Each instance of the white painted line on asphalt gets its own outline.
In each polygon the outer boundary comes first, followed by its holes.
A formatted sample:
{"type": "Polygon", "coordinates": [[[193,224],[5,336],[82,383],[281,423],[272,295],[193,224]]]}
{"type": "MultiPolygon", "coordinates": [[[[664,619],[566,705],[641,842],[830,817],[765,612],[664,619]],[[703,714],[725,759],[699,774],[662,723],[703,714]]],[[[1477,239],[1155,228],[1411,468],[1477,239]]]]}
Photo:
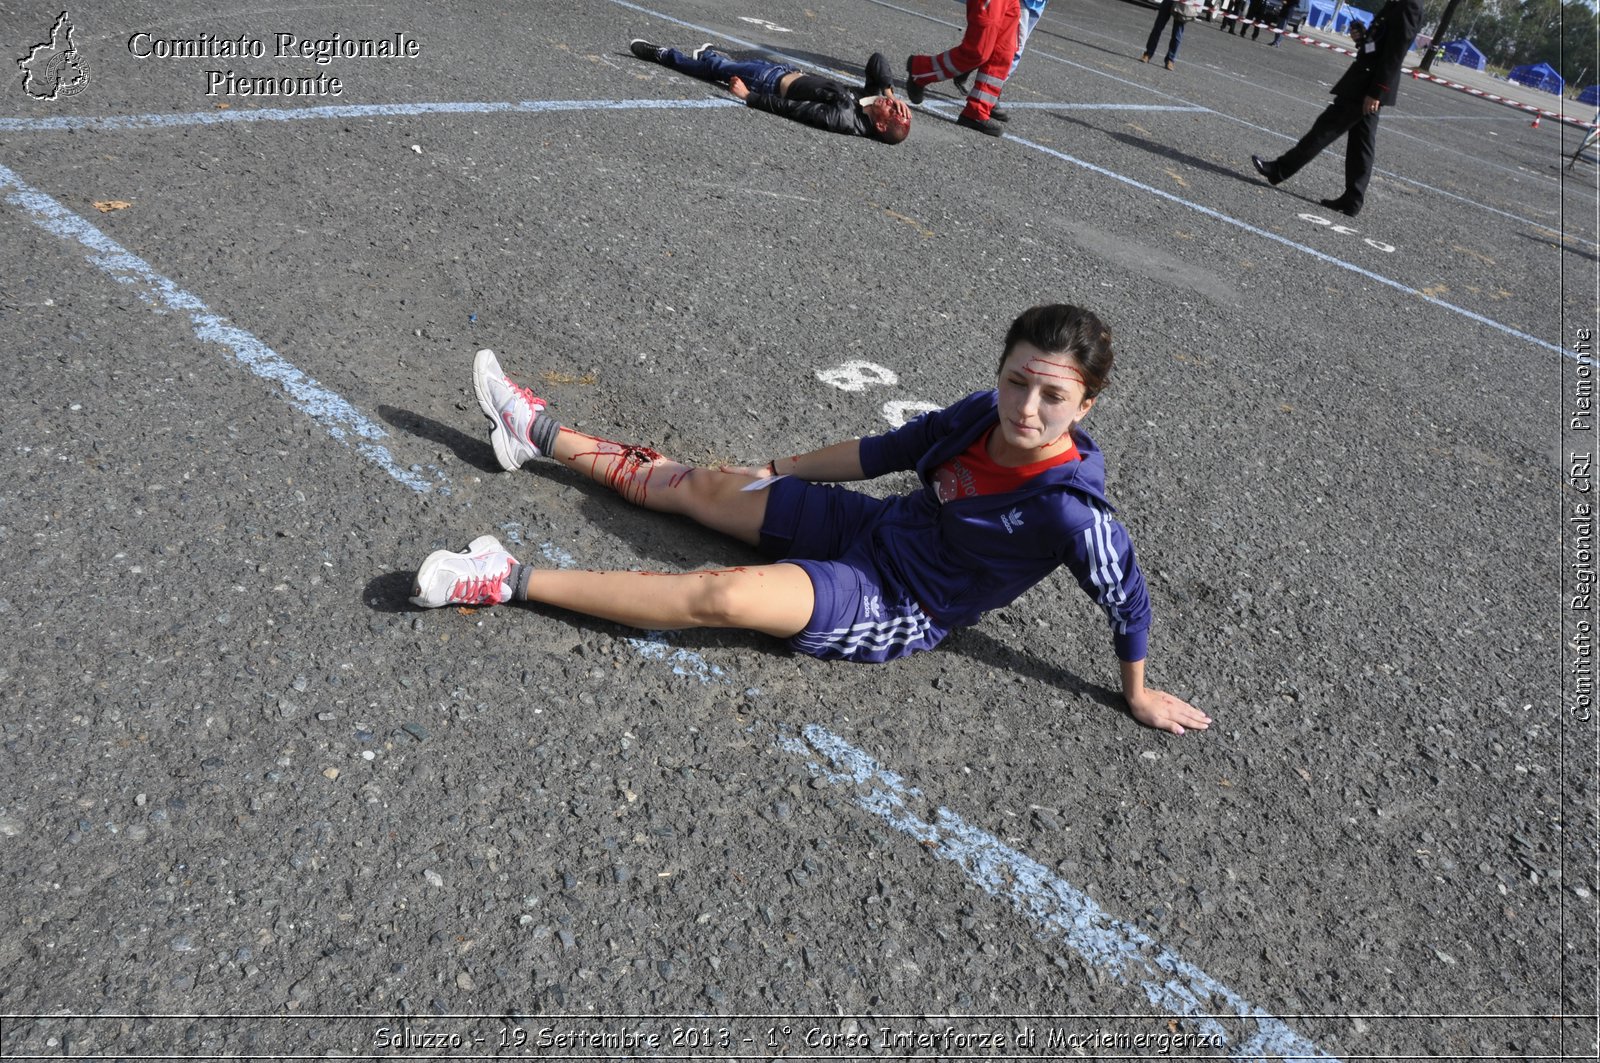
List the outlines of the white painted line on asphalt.
{"type": "MultiPolygon", "coordinates": [[[[1583,364],[1600,364],[1548,341],[1465,308],[1430,295],[1408,285],[1279,235],[1217,210],[1183,198],[1127,176],[1009,133],[1008,140],[1154,195],[1288,247],[1461,315],[1476,322],[1544,348],[1583,364]]],[[[634,10],[782,58],[791,63],[816,69],[822,68],[776,51],[724,34],[624,0],[609,0],[613,4],[634,10]]],[[[950,26],[954,24],[878,0],[870,0],[880,6],[950,26]]],[[[924,111],[945,115],[954,106],[944,101],[930,101],[921,106],[924,111]]]]}
{"type": "Polygon", "coordinates": [[[41,229],[87,250],[86,260],[114,280],[129,287],[157,313],[177,312],[187,316],[198,340],[222,347],[233,359],[259,377],[280,385],[290,405],[311,417],[338,441],[353,448],[366,460],[415,492],[449,494],[448,480],[437,469],[403,468],[379,441],[389,434],[340,396],[308,376],[251,333],[232,324],[187,291],[51,197],[25,183],[17,173],[0,164],[0,189],[6,201],[41,229]]]}
{"type": "Polygon", "coordinates": [[[153,128],[283,121],[325,120],[344,118],[389,117],[446,114],[547,113],[570,111],[613,110],[696,109],[746,106],[737,100],[725,98],[685,100],[636,99],[632,100],[579,100],[426,102],[279,108],[140,115],[33,118],[0,117],[0,132],[116,131],[153,128]]]}
{"type": "MultiPolygon", "coordinates": [[[[1192,103],[1180,96],[1036,49],[1030,53],[1131,89],[1179,101],[1231,123],[1284,140],[1293,141],[1299,138],[1248,121],[1232,114],[1192,103]]],[[[1395,172],[1375,166],[1374,174],[1406,183],[1475,208],[1529,225],[1546,228],[1544,223],[1517,215],[1395,172]]],[[[964,29],[961,25],[880,0],[866,0],[875,5],[958,30],[964,29]]],[[[1591,247],[1600,247],[1600,243],[1582,238],[1568,236],[1591,247]]],[[[1337,152],[1329,152],[1329,158],[1333,160],[1343,159],[1337,152]]],[[[1462,154],[1449,148],[1442,148],[1452,154],[1462,154]]],[[[1020,106],[1006,101],[1005,107],[1020,106]]],[[[1439,149],[1439,145],[1430,143],[1430,148],[1439,149]]],[[[1258,83],[1248,82],[1253,87],[1260,87],[1258,83]]],[[[1492,163],[1498,169],[1510,169],[1492,163]]],[[[1396,130],[1397,135],[1408,135],[1396,130]]],[[[611,0],[618,4],[624,0],[611,0]]]]}
{"type": "Polygon", "coordinates": [[[1556,353],[1581,364],[1595,365],[1600,363],[1549,341],[1460,306],[1431,295],[1404,283],[1272,232],[1215,209],[1179,196],[1041,144],[1008,134],[1009,140],[1200,213],[1255,235],[1304,253],[1324,262],[1453,312],[1473,321],[1556,353]]]}
{"type": "Polygon", "coordinates": [[[1044,866],[940,805],[926,821],[912,809],[932,803],[928,797],[861,751],[817,724],[804,726],[800,736],[780,736],[778,747],[805,758],[811,775],[849,790],[851,802],[923,845],[935,857],[954,863],[987,894],[1009,902],[1018,913],[1041,926],[1043,934],[1071,949],[1087,963],[1139,991],[1160,1013],[1192,1019],[1200,1032],[1228,1049],[1228,1058],[1238,1060],[1274,1058],[1327,1060],[1335,1058],[1134,926],[1110,915],[1090,897],[1044,866]],[[1255,1023],[1255,1036],[1235,1046],[1220,1019],[1243,1020],[1255,1023]]]}
{"type": "MultiPolygon", "coordinates": [[[[375,104],[160,114],[34,118],[0,117],[0,132],[31,133],[82,131],[110,131],[281,121],[306,121],[350,118],[415,116],[442,114],[548,113],[584,110],[610,110],[703,109],[745,106],[737,100],[716,97],[690,100],[633,99],[620,100],[470,101],[375,104]]],[[[1206,107],[1192,104],[1036,103],[1007,103],[1008,107],[1020,110],[1120,110],[1177,113],[1211,113],[1240,122],[1206,107]]],[[[1544,228],[1542,224],[1381,169],[1376,172],[1519,222],[1544,228]]],[[[790,62],[820,70],[824,68],[784,55],[790,62]]],[[[1600,245],[1580,237],[1567,237],[1590,246],[1600,245]]],[[[1251,126],[1274,136],[1282,136],[1273,131],[1251,126]]],[[[733,37],[735,43],[748,44],[733,37]]]]}
{"type": "Polygon", "coordinates": [[[1199,105],[1177,104],[1088,103],[1058,102],[1034,102],[1016,103],[1006,100],[1003,104],[1004,110],[1089,111],[1130,111],[1176,113],[1214,113],[1208,108],[1199,105]]]}

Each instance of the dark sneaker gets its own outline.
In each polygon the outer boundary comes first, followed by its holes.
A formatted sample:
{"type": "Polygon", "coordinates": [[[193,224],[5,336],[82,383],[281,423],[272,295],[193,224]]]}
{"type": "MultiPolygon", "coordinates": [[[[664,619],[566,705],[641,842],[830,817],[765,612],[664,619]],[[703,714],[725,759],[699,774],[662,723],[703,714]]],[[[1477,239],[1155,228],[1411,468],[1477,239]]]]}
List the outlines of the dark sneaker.
{"type": "Polygon", "coordinates": [[[1275,186],[1279,184],[1283,179],[1277,172],[1275,166],[1258,155],[1251,155],[1252,164],[1257,173],[1266,179],[1268,183],[1275,186]]]}
{"type": "Polygon", "coordinates": [[[691,57],[696,60],[704,58],[707,53],[715,53],[716,51],[712,42],[705,42],[697,48],[691,53],[691,57]]]}
{"type": "Polygon", "coordinates": [[[629,48],[635,56],[643,60],[660,63],[665,49],[643,39],[635,39],[630,41],[629,48]]]}
{"type": "Polygon", "coordinates": [[[963,114],[956,121],[956,125],[975,130],[991,137],[1002,137],[1004,132],[1000,123],[992,119],[979,119],[963,114]]]}
{"type": "Polygon", "coordinates": [[[953,80],[953,84],[963,97],[970,94],[968,80],[969,74],[963,73],[956,76],[953,80]]]}
{"type": "Polygon", "coordinates": [[[1009,122],[1010,118],[1009,112],[998,106],[994,106],[991,111],[991,118],[996,121],[1004,123],[1009,122]]]}
{"type": "Polygon", "coordinates": [[[924,102],[926,94],[925,88],[916,82],[911,71],[911,57],[908,57],[905,64],[906,68],[906,74],[905,89],[908,100],[915,105],[920,105],[924,102]]]}
{"type": "Polygon", "coordinates": [[[1322,199],[1318,202],[1324,207],[1346,215],[1350,217],[1355,217],[1360,213],[1362,204],[1345,196],[1341,196],[1336,198],[1322,199]]]}

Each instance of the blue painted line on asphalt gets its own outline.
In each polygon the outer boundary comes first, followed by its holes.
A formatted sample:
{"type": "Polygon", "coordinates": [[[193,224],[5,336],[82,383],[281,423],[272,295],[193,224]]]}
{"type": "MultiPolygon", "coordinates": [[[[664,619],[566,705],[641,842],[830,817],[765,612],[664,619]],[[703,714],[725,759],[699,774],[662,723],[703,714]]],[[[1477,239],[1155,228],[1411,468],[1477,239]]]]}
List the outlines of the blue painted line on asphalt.
{"type": "Polygon", "coordinates": [[[1273,1058],[1327,1060],[1335,1058],[1201,969],[1165,947],[1137,927],[1110,915],[1087,895],[1034,860],[941,806],[924,820],[913,809],[931,804],[922,792],[860,750],[817,724],[804,727],[799,736],[779,736],[778,747],[805,758],[808,771],[815,777],[848,790],[852,803],[923,845],[932,855],[957,865],[981,890],[1003,901],[1098,970],[1139,991],[1160,1012],[1193,1020],[1198,1031],[1226,1048],[1229,1059],[1250,1060],[1273,1058]],[[1254,1023],[1254,1035],[1235,1045],[1221,1019],[1254,1023]]]}
{"type": "Polygon", "coordinates": [[[137,295],[157,313],[177,312],[187,317],[198,340],[222,347],[233,359],[259,377],[278,384],[292,406],[311,417],[333,437],[413,491],[449,494],[446,477],[435,470],[427,474],[419,467],[403,468],[380,442],[389,434],[341,397],[302,372],[257,337],[212,311],[199,299],[50,196],[28,185],[12,170],[0,164],[0,189],[6,201],[41,229],[85,249],[87,261],[115,281],[132,287],[137,295]]]}
{"type": "Polygon", "coordinates": [[[324,120],[346,118],[397,117],[442,114],[554,113],[570,111],[615,110],[697,109],[744,106],[740,101],[724,98],[684,100],[643,99],[625,100],[579,100],[426,102],[305,107],[141,115],[32,118],[0,117],[0,132],[120,131],[137,129],[282,121],[324,120]]]}

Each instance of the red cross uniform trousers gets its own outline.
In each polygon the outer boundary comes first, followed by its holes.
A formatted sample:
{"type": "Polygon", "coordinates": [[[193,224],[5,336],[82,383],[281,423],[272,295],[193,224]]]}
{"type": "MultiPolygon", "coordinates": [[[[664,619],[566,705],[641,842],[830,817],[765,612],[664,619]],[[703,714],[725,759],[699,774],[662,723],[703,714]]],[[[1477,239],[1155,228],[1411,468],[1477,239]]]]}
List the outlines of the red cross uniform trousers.
{"type": "Polygon", "coordinates": [[[1020,0],[967,0],[967,28],[961,41],[953,48],[937,55],[913,55],[909,62],[909,75],[916,84],[926,86],[971,71],[977,71],[962,114],[981,121],[988,119],[998,102],[1018,46],[1020,15],[1020,0]]]}

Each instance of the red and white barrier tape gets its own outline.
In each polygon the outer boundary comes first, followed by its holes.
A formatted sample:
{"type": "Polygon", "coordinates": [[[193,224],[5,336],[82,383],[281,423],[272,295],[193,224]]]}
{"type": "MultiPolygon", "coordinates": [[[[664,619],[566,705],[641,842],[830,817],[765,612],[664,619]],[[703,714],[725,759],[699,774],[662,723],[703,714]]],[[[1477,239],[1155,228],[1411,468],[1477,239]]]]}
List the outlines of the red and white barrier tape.
{"type": "MultiPolygon", "coordinates": [[[[1458,91],[1536,115],[1541,119],[1548,118],[1586,130],[1600,128],[1599,124],[1528,104],[1415,69],[1403,71],[1403,76],[1442,85],[1458,91]]],[[[1254,26],[1303,44],[1353,57],[1358,54],[1354,51],[1322,40],[1280,29],[1273,24],[1251,20],[1243,16],[1215,11],[1214,17],[1238,22],[1241,30],[1247,27],[1254,26]]]]}

